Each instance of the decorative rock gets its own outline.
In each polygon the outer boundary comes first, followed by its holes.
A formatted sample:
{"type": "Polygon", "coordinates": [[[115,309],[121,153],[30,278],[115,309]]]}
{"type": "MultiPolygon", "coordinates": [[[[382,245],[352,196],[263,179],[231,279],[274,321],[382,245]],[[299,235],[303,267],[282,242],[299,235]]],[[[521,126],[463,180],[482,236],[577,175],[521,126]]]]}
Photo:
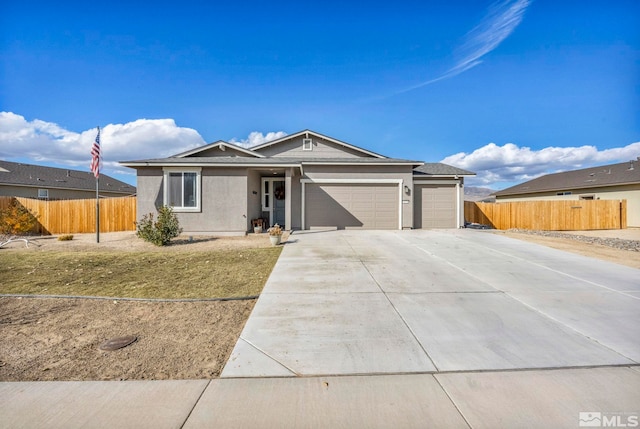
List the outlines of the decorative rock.
{"type": "Polygon", "coordinates": [[[515,229],[508,230],[511,232],[550,237],[557,238],[570,239],[588,243],[611,247],[616,249],[640,252],[640,241],[615,238],[594,237],[579,235],[575,235],[552,231],[531,230],[515,229]]]}

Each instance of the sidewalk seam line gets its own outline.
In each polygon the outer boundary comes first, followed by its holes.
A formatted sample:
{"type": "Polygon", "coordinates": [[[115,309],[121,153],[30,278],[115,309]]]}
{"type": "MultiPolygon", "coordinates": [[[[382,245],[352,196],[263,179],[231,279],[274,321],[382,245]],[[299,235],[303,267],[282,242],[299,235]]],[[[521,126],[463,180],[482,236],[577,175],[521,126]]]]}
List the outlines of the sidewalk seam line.
{"type": "Polygon", "coordinates": [[[473,427],[467,419],[463,412],[462,411],[458,406],[449,393],[441,383],[436,376],[438,374],[433,374],[432,376],[436,382],[440,387],[451,403],[462,418],[470,429],[473,429],[473,427]]]}
{"type": "Polygon", "coordinates": [[[210,385],[212,381],[210,378],[200,394],[190,410],[182,424],[181,423],[180,429],[184,428],[185,425],[191,416],[195,408],[210,385]]]}
{"type": "MultiPolygon", "coordinates": [[[[364,261],[359,257],[359,261],[367,272],[371,278],[375,283],[384,297],[391,306],[404,325],[409,331],[412,336],[431,363],[438,373],[439,369],[421,342],[420,342],[415,333],[390,299],[386,292],[379,283],[373,275],[364,261]]],[[[351,243],[347,241],[353,252],[357,255],[357,254],[351,243]]]]}
{"type": "Polygon", "coordinates": [[[293,375],[297,376],[301,375],[295,371],[291,368],[281,362],[257,346],[247,339],[240,336],[238,341],[242,340],[243,341],[268,358],[292,373],[293,375]]]}

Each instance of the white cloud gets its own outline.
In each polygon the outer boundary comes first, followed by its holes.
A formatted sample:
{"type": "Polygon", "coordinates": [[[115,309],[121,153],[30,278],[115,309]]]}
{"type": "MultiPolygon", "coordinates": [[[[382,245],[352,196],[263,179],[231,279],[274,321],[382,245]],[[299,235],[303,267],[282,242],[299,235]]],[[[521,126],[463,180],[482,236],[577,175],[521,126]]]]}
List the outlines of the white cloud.
{"type": "Polygon", "coordinates": [[[538,150],[532,150],[528,147],[520,147],[512,143],[501,146],[490,143],[470,153],[461,152],[442,159],[443,163],[476,172],[477,176],[468,182],[472,185],[493,185],[501,182],[509,184],[526,181],[545,174],[582,168],[610,163],[625,162],[637,158],[640,154],[640,141],[623,147],[599,150],[594,146],[566,147],[549,147],[538,150]]]}
{"type": "MultiPolygon", "coordinates": [[[[48,163],[71,167],[88,172],[91,160],[90,151],[98,130],[94,128],[79,132],[67,130],[54,123],[37,119],[29,121],[22,116],[11,112],[0,112],[0,159],[39,163],[48,163]]],[[[109,124],[101,127],[102,172],[109,175],[134,175],[135,171],[121,166],[118,161],[161,158],[193,149],[206,143],[196,130],[178,126],[173,119],[139,119],[125,124],[109,124]]],[[[246,147],[250,147],[286,136],[284,131],[264,133],[252,131],[247,138],[242,140],[232,139],[232,143],[246,147]]]]}
{"type": "Polygon", "coordinates": [[[282,131],[274,132],[269,132],[265,134],[260,132],[254,131],[249,134],[248,138],[240,140],[234,138],[229,141],[230,143],[247,148],[255,146],[274,140],[284,137],[288,134],[282,131]]]}
{"type": "MultiPolygon", "coordinates": [[[[91,146],[96,136],[97,129],[93,128],[79,133],[67,130],[54,123],[39,120],[27,121],[23,116],[10,112],[0,112],[0,158],[8,160],[15,159],[28,159],[38,162],[47,162],[76,167],[81,170],[89,171],[91,146]]],[[[103,157],[103,170],[107,175],[112,171],[120,173],[127,171],[117,161],[166,157],[205,144],[204,140],[195,130],[177,126],[173,119],[140,119],[126,124],[110,124],[101,128],[101,149],[103,157]]]]}
{"type": "Polygon", "coordinates": [[[527,0],[502,0],[494,3],[490,6],[487,13],[477,26],[467,33],[462,44],[456,50],[455,55],[457,59],[455,65],[439,76],[397,92],[402,93],[417,89],[436,82],[453,77],[478,65],[482,62],[481,58],[495,49],[513,32],[523,19],[525,11],[531,2],[527,0]]]}

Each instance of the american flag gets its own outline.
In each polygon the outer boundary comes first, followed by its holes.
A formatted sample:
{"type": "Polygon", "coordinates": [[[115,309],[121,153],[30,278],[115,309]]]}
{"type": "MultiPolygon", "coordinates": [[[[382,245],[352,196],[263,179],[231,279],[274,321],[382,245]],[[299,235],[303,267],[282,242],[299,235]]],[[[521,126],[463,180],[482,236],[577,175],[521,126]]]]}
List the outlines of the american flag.
{"type": "Polygon", "coordinates": [[[92,157],[91,166],[91,171],[97,179],[100,172],[100,129],[98,126],[98,132],[95,141],[92,146],[91,153],[92,157]]]}

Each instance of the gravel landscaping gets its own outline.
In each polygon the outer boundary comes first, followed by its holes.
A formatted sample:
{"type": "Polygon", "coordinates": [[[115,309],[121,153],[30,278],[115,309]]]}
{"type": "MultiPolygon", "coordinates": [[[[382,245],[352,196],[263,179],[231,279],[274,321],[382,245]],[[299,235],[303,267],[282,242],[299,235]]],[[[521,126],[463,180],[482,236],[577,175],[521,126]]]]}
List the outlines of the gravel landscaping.
{"type": "Polygon", "coordinates": [[[553,231],[523,230],[521,229],[511,229],[507,232],[522,234],[525,234],[557,238],[574,240],[586,243],[610,247],[615,249],[640,252],[640,240],[636,240],[612,237],[601,237],[590,235],[585,235],[578,233],[565,233],[553,231]]]}

